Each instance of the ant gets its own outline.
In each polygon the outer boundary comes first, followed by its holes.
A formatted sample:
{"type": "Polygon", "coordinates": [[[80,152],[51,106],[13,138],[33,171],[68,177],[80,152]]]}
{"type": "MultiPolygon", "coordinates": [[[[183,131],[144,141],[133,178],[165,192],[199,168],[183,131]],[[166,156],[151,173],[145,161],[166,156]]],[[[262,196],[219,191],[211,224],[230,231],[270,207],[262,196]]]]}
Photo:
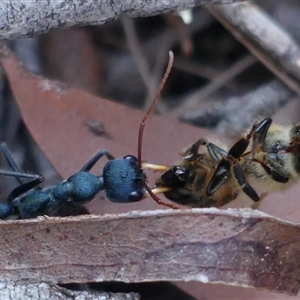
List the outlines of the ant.
{"type": "MultiPolygon", "coordinates": [[[[22,183],[11,192],[7,198],[7,203],[5,208],[0,209],[0,218],[5,219],[14,215],[18,218],[22,219],[33,218],[42,215],[54,215],[63,204],[70,202],[78,206],[82,206],[92,200],[100,191],[104,190],[108,199],[113,202],[120,203],[128,203],[140,201],[149,195],[159,204],[172,208],[177,208],[177,206],[161,201],[151,190],[146,182],[147,178],[142,167],[141,157],[142,149],[142,141],[145,123],[159,98],[161,92],[170,73],[174,59],[173,53],[169,51],[169,60],[167,68],[151,105],[145,115],[140,125],[138,140],[138,158],[132,155],[128,155],[121,159],[115,159],[115,157],[105,150],[101,150],[97,153],[76,173],[67,179],[54,186],[47,187],[41,190],[32,190],[42,182],[42,176],[26,183],[22,183]],[[93,167],[104,155],[109,160],[105,165],[103,169],[102,175],[97,176],[90,173],[90,171],[93,167]]],[[[15,171],[19,169],[16,165],[8,150],[5,150],[5,144],[1,143],[0,147],[11,167],[15,171]]]]}

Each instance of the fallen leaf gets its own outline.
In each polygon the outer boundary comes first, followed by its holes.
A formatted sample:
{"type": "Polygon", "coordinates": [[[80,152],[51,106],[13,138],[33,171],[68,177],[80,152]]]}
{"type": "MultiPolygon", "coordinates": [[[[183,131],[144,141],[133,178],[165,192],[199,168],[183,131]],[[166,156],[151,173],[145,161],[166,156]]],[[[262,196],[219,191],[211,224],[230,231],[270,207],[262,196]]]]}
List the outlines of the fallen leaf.
{"type": "Polygon", "coordinates": [[[126,214],[99,216],[91,215],[63,218],[41,218],[30,220],[0,222],[0,233],[2,237],[0,248],[0,276],[8,281],[28,280],[55,283],[114,281],[137,282],[170,280],[177,281],[195,281],[214,283],[220,282],[226,284],[248,286],[296,295],[300,285],[300,262],[297,258],[300,254],[300,225],[274,218],[261,212],[248,209],[236,209],[220,210],[211,207],[211,209],[135,211],[126,214]]]}

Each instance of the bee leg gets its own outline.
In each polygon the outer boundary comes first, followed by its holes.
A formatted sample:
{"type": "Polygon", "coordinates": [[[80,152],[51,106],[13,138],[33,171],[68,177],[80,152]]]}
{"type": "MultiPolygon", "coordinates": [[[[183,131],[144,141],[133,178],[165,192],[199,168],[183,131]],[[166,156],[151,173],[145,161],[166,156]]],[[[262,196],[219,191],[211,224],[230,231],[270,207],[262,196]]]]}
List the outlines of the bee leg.
{"type": "Polygon", "coordinates": [[[235,177],[237,181],[241,186],[243,191],[254,201],[259,201],[259,197],[255,191],[246,181],[244,173],[241,167],[238,163],[237,159],[241,158],[245,153],[246,150],[249,145],[251,139],[253,136],[252,160],[259,144],[264,142],[267,133],[273,119],[267,118],[262,121],[253,125],[250,131],[247,136],[240,139],[229,149],[228,153],[211,143],[207,144],[208,152],[213,160],[215,160],[215,162],[219,162],[217,167],[214,173],[207,186],[206,193],[210,197],[226,180],[230,171],[232,164],[235,177]],[[224,157],[219,161],[218,155],[224,157]]]}
{"type": "Polygon", "coordinates": [[[115,157],[105,150],[100,150],[99,152],[94,155],[94,157],[93,157],[82,167],[80,171],[83,172],[89,172],[91,169],[98,161],[100,159],[105,155],[109,160],[114,160],[115,158],[115,157]]]}
{"type": "Polygon", "coordinates": [[[206,191],[207,195],[210,196],[221,186],[226,179],[227,176],[230,171],[232,163],[236,159],[240,158],[245,151],[248,146],[249,142],[244,138],[239,139],[230,149],[228,153],[215,145],[211,143],[208,146],[208,151],[212,159],[219,163],[213,175],[208,184],[206,191]],[[218,154],[224,157],[219,161],[217,154],[218,154]]]}
{"type": "Polygon", "coordinates": [[[249,145],[251,138],[253,139],[253,143],[251,151],[252,155],[252,159],[253,159],[255,154],[257,151],[258,146],[264,143],[267,133],[272,122],[272,119],[268,118],[265,118],[264,120],[258,123],[255,123],[252,127],[250,131],[246,136],[247,137],[243,137],[234,144],[228,152],[228,156],[229,154],[235,158],[239,158],[246,154],[245,153],[246,150],[249,145]]]}
{"type": "Polygon", "coordinates": [[[198,153],[199,147],[202,145],[206,146],[208,143],[207,139],[201,138],[189,147],[182,155],[184,160],[189,161],[195,161],[201,159],[202,155],[198,153]]]}
{"type": "Polygon", "coordinates": [[[253,126],[254,129],[252,141],[253,139],[253,141],[251,153],[252,153],[252,159],[257,151],[257,148],[262,145],[265,141],[266,136],[271,125],[272,121],[273,120],[269,118],[265,118],[265,119],[258,123],[253,126]]]}
{"type": "Polygon", "coordinates": [[[287,177],[287,176],[276,169],[269,165],[268,165],[262,161],[259,160],[254,158],[253,161],[258,163],[263,167],[266,172],[274,181],[282,183],[286,183],[289,181],[289,177],[287,177]]]}
{"type": "Polygon", "coordinates": [[[247,148],[249,144],[249,142],[246,138],[242,138],[236,142],[230,149],[228,152],[228,156],[231,156],[236,159],[241,158],[247,148]]]}
{"type": "Polygon", "coordinates": [[[267,197],[266,196],[269,194],[267,193],[262,193],[259,198],[260,198],[259,201],[253,203],[250,207],[253,209],[257,209],[263,199],[267,197]]]}
{"type": "Polygon", "coordinates": [[[210,156],[214,161],[218,163],[220,161],[220,157],[222,157],[227,156],[227,152],[222,149],[216,145],[207,141],[206,139],[202,138],[192,145],[184,152],[183,157],[185,160],[189,161],[193,161],[197,160],[202,157],[201,156],[198,152],[200,146],[205,146],[210,156]]]}
{"type": "MultiPolygon", "coordinates": [[[[245,138],[242,138],[236,142],[230,149],[227,153],[215,145],[211,143],[208,147],[208,151],[213,159],[217,162],[219,162],[217,167],[207,186],[206,193],[208,196],[212,196],[215,191],[224,183],[229,176],[229,173],[231,169],[232,164],[238,165],[242,173],[243,173],[241,168],[236,160],[240,158],[243,154],[249,145],[249,141],[245,138]],[[218,154],[224,157],[219,161],[217,154],[218,154]]],[[[249,190],[247,186],[244,186],[245,190],[249,190]]],[[[244,174],[242,174],[244,178],[244,174]]],[[[238,177],[241,178],[241,176],[238,177]]]]}
{"type": "Polygon", "coordinates": [[[207,143],[206,148],[207,146],[207,150],[210,156],[216,163],[220,162],[220,157],[219,159],[218,155],[222,157],[226,157],[228,153],[227,152],[216,145],[212,143],[207,143]]]}
{"type": "Polygon", "coordinates": [[[257,202],[260,201],[260,198],[254,189],[246,182],[246,178],[242,169],[240,165],[238,164],[236,164],[233,166],[233,170],[235,178],[241,187],[245,194],[246,193],[253,201],[257,202]]]}
{"type": "Polygon", "coordinates": [[[228,177],[228,173],[230,172],[231,166],[231,162],[225,158],[223,158],[218,165],[207,186],[206,191],[207,196],[212,196],[215,191],[225,182],[228,177]]]}
{"type": "MultiPolygon", "coordinates": [[[[210,180],[207,186],[206,191],[206,195],[210,197],[211,196],[225,183],[230,175],[231,167],[233,162],[230,161],[225,158],[223,159],[222,159],[210,180]]],[[[236,180],[239,184],[246,195],[247,195],[254,201],[259,201],[260,199],[256,192],[246,181],[246,179],[243,171],[241,167],[237,162],[233,166],[233,172],[236,180]]],[[[235,198],[236,196],[237,195],[233,196],[232,196],[231,200],[235,198]]]]}

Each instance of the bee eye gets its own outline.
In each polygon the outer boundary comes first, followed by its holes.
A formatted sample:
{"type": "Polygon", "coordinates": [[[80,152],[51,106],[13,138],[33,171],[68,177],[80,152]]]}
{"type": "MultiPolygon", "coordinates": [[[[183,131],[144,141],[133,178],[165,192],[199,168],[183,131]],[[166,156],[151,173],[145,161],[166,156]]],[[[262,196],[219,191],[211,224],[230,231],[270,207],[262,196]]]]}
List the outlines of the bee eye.
{"type": "Polygon", "coordinates": [[[134,191],[130,193],[128,197],[129,201],[132,202],[137,202],[143,199],[144,195],[145,194],[141,191],[134,191]]]}

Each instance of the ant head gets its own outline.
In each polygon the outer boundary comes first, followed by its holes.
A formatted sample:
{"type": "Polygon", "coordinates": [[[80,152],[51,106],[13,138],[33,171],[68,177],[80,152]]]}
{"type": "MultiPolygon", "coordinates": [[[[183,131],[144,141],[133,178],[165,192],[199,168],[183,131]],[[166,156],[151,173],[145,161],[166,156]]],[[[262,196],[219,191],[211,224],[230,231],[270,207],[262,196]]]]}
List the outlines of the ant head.
{"type": "Polygon", "coordinates": [[[133,156],[129,155],[121,159],[115,159],[108,162],[105,166],[103,170],[103,178],[104,182],[105,192],[108,198],[113,202],[122,203],[126,203],[137,202],[143,199],[145,194],[145,190],[144,183],[146,181],[146,177],[142,169],[138,168],[138,159],[133,156]]]}

